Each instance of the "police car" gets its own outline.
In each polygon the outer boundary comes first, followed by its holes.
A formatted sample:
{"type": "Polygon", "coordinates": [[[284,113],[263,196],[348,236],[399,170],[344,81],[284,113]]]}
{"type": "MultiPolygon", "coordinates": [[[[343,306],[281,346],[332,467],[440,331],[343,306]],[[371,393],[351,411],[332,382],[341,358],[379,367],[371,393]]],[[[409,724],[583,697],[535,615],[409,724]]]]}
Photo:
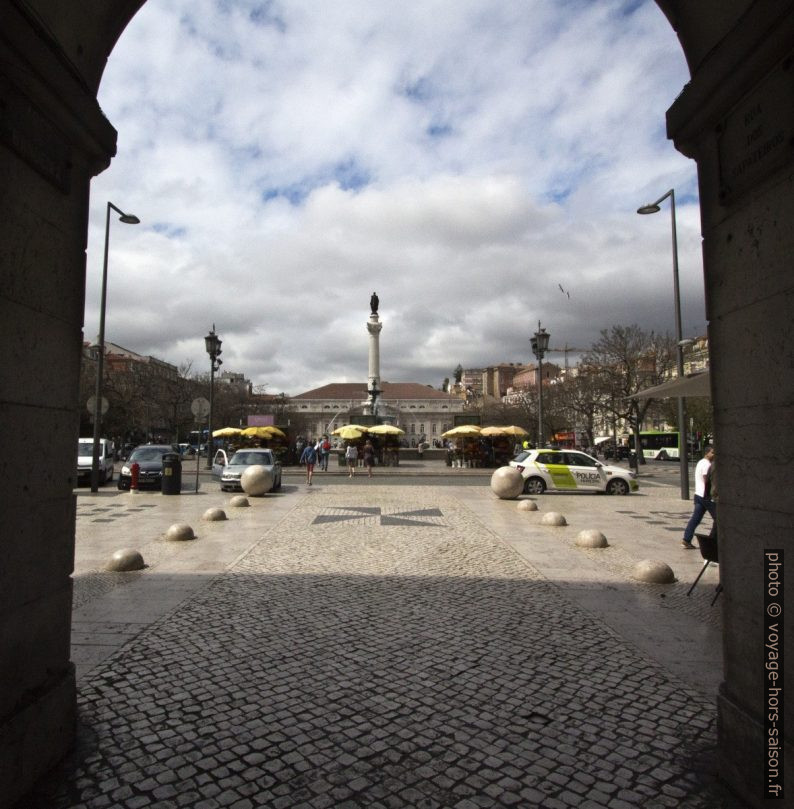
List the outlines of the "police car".
{"type": "Polygon", "coordinates": [[[519,470],[524,478],[524,492],[528,494],[541,494],[547,490],[558,491],[592,491],[623,496],[639,489],[635,472],[616,466],[606,465],[594,458],[582,452],[570,450],[533,449],[522,452],[511,461],[509,465],[519,470]]]}

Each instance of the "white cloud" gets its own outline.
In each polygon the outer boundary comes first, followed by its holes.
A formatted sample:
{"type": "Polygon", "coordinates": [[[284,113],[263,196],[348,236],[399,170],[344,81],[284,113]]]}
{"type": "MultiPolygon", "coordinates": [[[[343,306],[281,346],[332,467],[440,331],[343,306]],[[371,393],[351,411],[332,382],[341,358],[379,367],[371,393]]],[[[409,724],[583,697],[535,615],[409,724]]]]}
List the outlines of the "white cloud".
{"type": "Polygon", "coordinates": [[[382,300],[381,366],[383,378],[438,384],[460,363],[467,367],[506,361],[530,361],[529,338],[541,319],[558,346],[588,347],[603,327],[632,322],[661,331],[673,331],[670,216],[638,217],[636,207],[676,187],[684,331],[703,333],[704,309],[697,204],[694,164],[678,154],[664,137],[664,112],[688,78],[675,35],[654,3],[613,0],[490,0],[442,0],[396,4],[378,0],[253,2],[221,0],[147,0],[110,57],[99,100],[119,134],[119,155],[93,185],[85,334],[96,334],[106,199],[139,215],[141,226],[112,225],[107,338],[141,352],[204,369],[203,336],[214,322],[224,342],[224,367],[291,394],[331,381],[366,379],[368,300],[374,288],[382,300]]]}

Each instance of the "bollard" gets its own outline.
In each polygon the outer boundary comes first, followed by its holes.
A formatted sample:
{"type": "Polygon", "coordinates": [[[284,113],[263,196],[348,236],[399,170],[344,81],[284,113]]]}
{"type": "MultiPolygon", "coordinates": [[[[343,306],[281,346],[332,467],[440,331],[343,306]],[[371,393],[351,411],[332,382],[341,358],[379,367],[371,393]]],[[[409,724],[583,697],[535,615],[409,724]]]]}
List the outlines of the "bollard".
{"type": "Polygon", "coordinates": [[[139,486],[138,486],[140,466],[137,462],[132,463],[130,468],[131,472],[130,490],[138,490],[139,486]]]}

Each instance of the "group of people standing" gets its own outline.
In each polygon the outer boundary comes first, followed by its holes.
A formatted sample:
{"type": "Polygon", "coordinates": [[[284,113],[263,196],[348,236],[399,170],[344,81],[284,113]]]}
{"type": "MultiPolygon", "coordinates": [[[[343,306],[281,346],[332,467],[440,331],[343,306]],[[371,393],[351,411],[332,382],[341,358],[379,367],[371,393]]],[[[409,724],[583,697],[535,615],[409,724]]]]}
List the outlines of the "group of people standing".
{"type": "MultiPolygon", "coordinates": [[[[367,469],[368,477],[372,478],[372,473],[375,462],[375,449],[370,440],[367,440],[361,450],[361,457],[365,468],[367,469]]],[[[353,443],[349,443],[346,448],[345,453],[345,457],[348,469],[348,476],[353,478],[358,463],[359,451],[357,445],[353,443]]]]}
{"type": "MultiPolygon", "coordinates": [[[[299,463],[306,467],[306,485],[312,485],[315,467],[318,463],[321,470],[327,473],[331,445],[328,435],[323,435],[317,442],[307,441],[299,453],[299,463]]],[[[372,477],[372,472],[375,462],[375,449],[371,441],[367,439],[360,452],[362,461],[368,473],[368,477],[372,477]]],[[[359,450],[356,444],[351,442],[347,446],[345,450],[345,459],[347,464],[349,477],[353,477],[358,463],[359,455],[359,450]]]]}

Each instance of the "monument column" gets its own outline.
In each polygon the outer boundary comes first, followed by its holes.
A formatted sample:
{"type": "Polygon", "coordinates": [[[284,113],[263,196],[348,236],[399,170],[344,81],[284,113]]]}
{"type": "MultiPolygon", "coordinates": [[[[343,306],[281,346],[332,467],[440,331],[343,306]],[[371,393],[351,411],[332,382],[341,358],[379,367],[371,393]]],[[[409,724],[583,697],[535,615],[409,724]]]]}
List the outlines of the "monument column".
{"type": "Polygon", "coordinates": [[[379,336],[383,326],[379,321],[378,311],[379,300],[377,295],[374,291],[370,301],[371,313],[367,325],[369,337],[368,390],[369,397],[367,406],[368,414],[377,416],[380,392],[379,336]]]}

